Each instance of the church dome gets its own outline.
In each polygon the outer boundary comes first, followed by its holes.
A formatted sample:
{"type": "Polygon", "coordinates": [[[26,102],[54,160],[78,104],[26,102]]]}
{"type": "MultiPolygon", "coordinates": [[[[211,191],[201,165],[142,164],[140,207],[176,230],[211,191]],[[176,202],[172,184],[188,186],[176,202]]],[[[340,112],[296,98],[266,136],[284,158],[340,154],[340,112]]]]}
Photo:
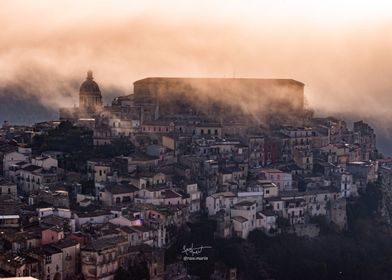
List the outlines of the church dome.
{"type": "Polygon", "coordinates": [[[95,95],[101,95],[100,90],[98,84],[94,81],[93,80],[93,75],[92,71],[88,71],[86,80],[81,84],[80,89],[80,93],[86,93],[90,95],[94,94],[95,95]]]}
{"type": "Polygon", "coordinates": [[[102,106],[102,97],[98,84],[94,81],[93,80],[93,75],[92,71],[88,71],[86,80],[82,83],[80,87],[79,98],[79,107],[84,110],[93,112],[99,110],[102,106]]]}

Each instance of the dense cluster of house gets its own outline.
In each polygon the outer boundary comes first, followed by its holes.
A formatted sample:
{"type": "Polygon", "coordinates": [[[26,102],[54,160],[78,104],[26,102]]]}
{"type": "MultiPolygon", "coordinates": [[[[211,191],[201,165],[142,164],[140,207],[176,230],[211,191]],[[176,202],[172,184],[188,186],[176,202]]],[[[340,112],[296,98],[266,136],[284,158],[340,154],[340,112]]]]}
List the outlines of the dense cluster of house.
{"type": "Polygon", "coordinates": [[[49,151],[36,156],[30,148],[7,139],[30,133],[34,128],[3,125],[0,150],[2,173],[0,184],[0,241],[2,253],[0,259],[1,272],[16,276],[30,275],[42,279],[70,279],[80,274],[86,279],[112,279],[120,266],[126,267],[140,260],[141,254],[149,260],[148,266],[151,279],[163,279],[168,277],[165,271],[164,250],[176,242],[176,236],[186,225],[204,214],[216,222],[215,236],[225,238],[235,236],[246,238],[252,230],[259,229],[272,236],[285,229],[293,233],[310,237],[319,235],[319,228],[312,218],[322,216],[339,232],[346,227],[346,203],[360,194],[368,183],[376,181],[378,173],[382,171],[383,182],[392,178],[388,160],[377,161],[374,133],[369,126],[361,122],[355,123],[353,130],[349,130],[343,121],[327,118],[312,119],[312,125],[305,127],[282,126],[267,133],[248,133],[245,128],[229,135],[225,126],[211,123],[181,126],[171,123],[172,131],[166,132],[160,121],[152,129],[166,133],[152,133],[141,129],[135,140],[143,136],[144,143],[135,142],[138,151],[130,155],[106,159],[89,159],[86,163],[86,173],[76,176],[80,181],[72,181],[75,175],[59,167],[58,159],[67,155],[58,151],[49,151]],[[93,190],[86,193],[80,183],[81,177],[93,183],[93,190]]]}
{"type": "MultiPolygon", "coordinates": [[[[161,117],[155,120],[134,122],[126,112],[132,101],[132,97],[115,100],[112,106],[104,108],[95,119],[80,119],[73,124],[77,126],[87,126],[94,131],[94,145],[107,145],[116,138],[125,137],[135,145],[135,152],[111,158],[90,158],[85,164],[85,172],[71,172],[59,166],[59,161],[68,155],[61,151],[47,151],[38,155],[25,144],[36,134],[43,134],[60,123],[54,122],[41,123],[32,127],[4,124],[0,132],[0,160],[2,173],[0,183],[0,276],[32,276],[42,280],[81,279],[113,279],[118,270],[146,264],[149,279],[189,279],[184,265],[165,263],[165,250],[175,243],[180,232],[186,229],[188,224],[205,217],[216,222],[215,236],[223,238],[237,237],[247,238],[250,232],[257,229],[271,235],[287,232],[310,237],[318,236],[320,229],[316,218],[322,217],[335,231],[343,231],[347,226],[346,204],[364,192],[367,184],[377,181],[380,171],[385,188],[391,187],[392,173],[388,160],[379,161],[373,128],[361,121],[354,123],[353,129],[349,129],[344,121],[333,118],[309,118],[301,125],[275,125],[267,128],[248,122],[218,121],[195,115],[171,119],[161,117]]],[[[236,279],[235,272],[229,271],[219,278],[215,272],[215,279],[236,279]]],[[[100,103],[94,98],[94,106],[100,103]]]]}

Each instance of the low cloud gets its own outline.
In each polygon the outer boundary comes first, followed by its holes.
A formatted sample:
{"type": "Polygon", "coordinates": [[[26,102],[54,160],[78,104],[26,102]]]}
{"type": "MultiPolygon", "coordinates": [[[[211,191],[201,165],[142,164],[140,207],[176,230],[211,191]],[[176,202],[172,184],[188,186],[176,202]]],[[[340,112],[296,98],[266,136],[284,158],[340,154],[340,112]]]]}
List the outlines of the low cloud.
{"type": "MultiPolygon", "coordinates": [[[[145,4],[130,4],[126,1],[115,4],[103,1],[87,1],[79,6],[65,1],[48,2],[42,1],[26,2],[22,5],[16,1],[3,1],[0,5],[0,24],[4,28],[0,35],[0,88],[11,88],[15,90],[0,91],[3,98],[10,94],[28,94],[55,111],[59,107],[77,104],[78,87],[84,79],[88,69],[92,69],[107,104],[114,96],[131,93],[133,81],[149,76],[283,78],[292,78],[305,83],[305,94],[309,105],[322,115],[338,115],[352,119],[364,119],[372,122],[383,135],[390,137],[389,121],[392,121],[391,105],[392,47],[392,20],[385,16],[387,8],[355,10],[350,14],[333,16],[335,6],[326,6],[324,16],[321,9],[310,4],[304,4],[298,8],[283,1],[273,4],[258,5],[258,1],[249,1],[249,7],[244,3],[212,1],[210,6],[204,4],[187,6],[179,1],[170,1],[156,5],[148,0],[145,4]]],[[[0,118],[6,118],[2,111],[0,118]]]]}

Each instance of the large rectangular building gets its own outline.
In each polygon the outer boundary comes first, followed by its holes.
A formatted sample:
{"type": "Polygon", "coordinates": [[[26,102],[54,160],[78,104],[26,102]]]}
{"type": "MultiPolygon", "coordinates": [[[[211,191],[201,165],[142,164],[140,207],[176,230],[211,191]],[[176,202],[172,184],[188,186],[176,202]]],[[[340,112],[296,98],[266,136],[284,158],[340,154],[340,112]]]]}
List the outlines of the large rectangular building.
{"type": "Polygon", "coordinates": [[[173,78],[153,77],[139,80],[134,83],[134,98],[136,104],[153,104],[157,106],[159,111],[159,115],[200,114],[205,114],[211,116],[223,115],[226,116],[242,114],[257,118],[275,113],[283,113],[302,112],[304,105],[304,84],[300,82],[290,79],[256,79],[234,78],[173,78]]]}

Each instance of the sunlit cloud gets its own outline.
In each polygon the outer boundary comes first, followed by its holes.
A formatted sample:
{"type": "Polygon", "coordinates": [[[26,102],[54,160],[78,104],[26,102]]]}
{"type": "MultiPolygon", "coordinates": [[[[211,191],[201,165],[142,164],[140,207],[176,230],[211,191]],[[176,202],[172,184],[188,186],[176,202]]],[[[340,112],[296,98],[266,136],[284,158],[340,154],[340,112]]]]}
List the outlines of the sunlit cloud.
{"type": "Polygon", "coordinates": [[[55,109],[61,106],[73,106],[77,101],[78,87],[88,69],[93,69],[97,82],[101,85],[106,103],[117,94],[130,94],[133,81],[149,76],[232,77],[269,78],[292,78],[305,83],[305,92],[308,103],[321,114],[336,114],[372,120],[384,120],[380,128],[387,134],[387,123],[392,120],[391,105],[392,47],[392,1],[282,1],[239,1],[231,0],[209,1],[39,1],[0,1],[0,82],[1,86],[20,84],[27,86],[29,94],[37,96],[42,103],[55,109]]]}

